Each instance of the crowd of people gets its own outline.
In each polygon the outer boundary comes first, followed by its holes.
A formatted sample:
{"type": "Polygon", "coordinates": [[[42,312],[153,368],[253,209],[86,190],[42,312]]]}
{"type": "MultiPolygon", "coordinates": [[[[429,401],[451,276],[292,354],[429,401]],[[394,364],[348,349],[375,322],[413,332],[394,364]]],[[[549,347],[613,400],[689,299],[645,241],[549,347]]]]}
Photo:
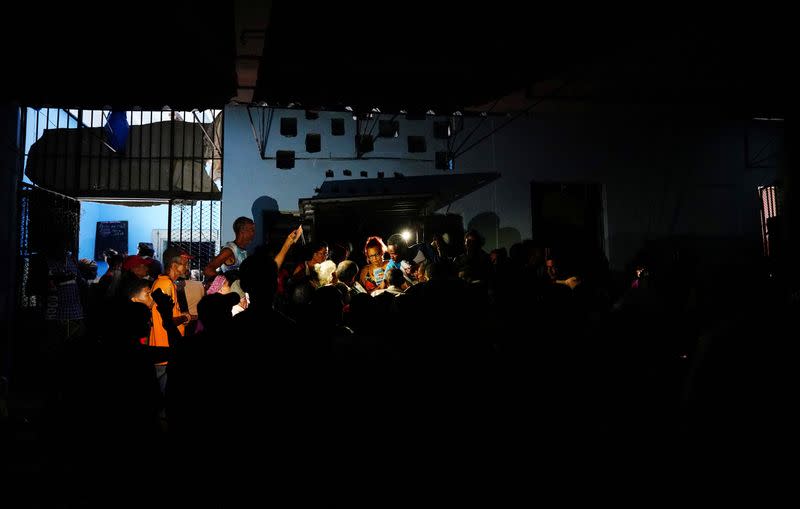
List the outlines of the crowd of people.
{"type": "Polygon", "coordinates": [[[702,403],[720,395],[698,353],[726,351],[708,337],[731,333],[721,315],[703,314],[697,304],[698,287],[688,267],[666,270],[639,260],[625,285],[614,287],[604,255],[585,249],[549,249],[528,241],[486,253],[480,233],[468,230],[458,246],[439,235],[410,246],[398,235],[368,237],[359,252],[347,241],[297,243],[303,236],[302,226],[290,232],[281,246],[253,246],[255,223],[244,216],[233,223],[234,237],[205,267],[190,274],[191,257],[177,246],[169,247],[158,262],[147,244],[135,255],[108,254],[108,272],[96,279],[92,265],[57,249],[45,256],[47,294],[54,304],[45,308],[50,337],[46,344],[50,362],[59,448],[68,458],[83,444],[93,444],[91,466],[121,459],[139,468],[164,451],[183,468],[196,474],[250,475],[233,457],[244,449],[266,455],[283,476],[323,450],[328,457],[356,456],[362,475],[374,475],[366,465],[394,468],[414,455],[442,454],[455,469],[492,460],[500,448],[523,446],[534,428],[554,438],[546,447],[603,446],[608,437],[701,434],[714,425],[702,403]],[[101,443],[125,444],[120,450],[98,447],[101,443]]]}

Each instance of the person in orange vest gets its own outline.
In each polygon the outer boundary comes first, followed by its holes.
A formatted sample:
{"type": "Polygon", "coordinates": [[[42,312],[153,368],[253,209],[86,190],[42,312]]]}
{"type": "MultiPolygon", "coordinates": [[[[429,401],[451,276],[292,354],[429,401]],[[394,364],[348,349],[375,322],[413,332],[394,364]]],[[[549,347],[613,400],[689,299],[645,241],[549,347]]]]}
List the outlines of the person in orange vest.
{"type": "MultiPolygon", "coordinates": [[[[173,246],[165,250],[163,256],[164,273],[158,276],[152,286],[151,291],[161,290],[164,294],[171,297],[173,302],[172,318],[174,323],[178,326],[178,331],[182,337],[186,325],[192,318],[189,313],[181,311],[178,304],[177,290],[175,281],[186,273],[188,265],[188,259],[193,258],[179,247],[173,246]]],[[[149,346],[164,347],[170,346],[167,332],[162,321],[161,315],[154,305],[152,312],[153,325],[151,330],[149,346]]],[[[156,369],[162,393],[164,393],[166,386],[166,370],[167,362],[156,364],[156,369]]]]}

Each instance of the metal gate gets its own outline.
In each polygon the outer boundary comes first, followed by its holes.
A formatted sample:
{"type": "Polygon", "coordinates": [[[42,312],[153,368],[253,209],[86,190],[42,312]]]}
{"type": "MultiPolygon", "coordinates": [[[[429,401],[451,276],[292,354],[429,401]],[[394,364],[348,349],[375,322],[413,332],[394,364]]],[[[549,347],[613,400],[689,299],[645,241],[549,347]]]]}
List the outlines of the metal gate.
{"type": "Polygon", "coordinates": [[[77,255],[80,218],[80,202],[72,198],[27,184],[21,183],[18,192],[18,228],[19,252],[17,269],[19,288],[17,299],[17,307],[25,309],[38,308],[43,305],[43,282],[34,269],[35,256],[44,253],[48,245],[53,245],[77,255]]]}
{"type": "MultiPolygon", "coordinates": [[[[40,110],[28,109],[31,141],[24,172],[37,186],[29,186],[20,193],[21,218],[28,218],[28,209],[34,210],[31,193],[42,186],[57,192],[42,196],[59,196],[61,201],[50,198],[52,205],[42,204],[42,210],[60,220],[74,222],[74,234],[68,244],[77,253],[77,231],[80,207],[79,202],[65,195],[115,203],[168,199],[168,227],[165,237],[157,238],[156,257],[172,244],[181,246],[192,255],[191,269],[202,269],[219,251],[222,180],[223,110],[187,111],[118,111],[45,108],[40,110]],[[75,212],[61,214],[68,202],[75,212]]],[[[27,250],[28,232],[22,233],[24,219],[20,219],[21,252],[27,250]]],[[[20,281],[24,283],[28,268],[23,268],[20,281]]],[[[24,289],[19,300],[29,302],[24,289]]]]}
{"type": "Polygon", "coordinates": [[[160,253],[169,246],[176,245],[182,248],[193,257],[190,261],[190,269],[199,270],[201,275],[203,268],[220,252],[220,227],[221,201],[205,201],[169,200],[169,217],[168,236],[166,244],[158,247],[160,253]]]}

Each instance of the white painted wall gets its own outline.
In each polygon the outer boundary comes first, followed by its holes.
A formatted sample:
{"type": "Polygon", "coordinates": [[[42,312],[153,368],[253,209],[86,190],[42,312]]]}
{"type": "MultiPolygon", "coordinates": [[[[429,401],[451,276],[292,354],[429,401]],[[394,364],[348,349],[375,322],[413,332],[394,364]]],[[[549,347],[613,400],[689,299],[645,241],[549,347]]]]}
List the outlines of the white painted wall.
{"type": "MultiPolygon", "coordinates": [[[[774,182],[777,172],[776,168],[748,169],[745,160],[745,123],[642,115],[574,114],[539,114],[516,120],[457,159],[455,172],[477,172],[498,171],[503,178],[452,204],[449,211],[463,215],[465,228],[478,214],[497,214],[497,233],[487,236],[495,241],[486,248],[507,247],[517,238],[531,238],[530,181],[595,182],[605,184],[608,254],[613,267],[620,270],[647,240],[670,235],[685,235],[736,240],[748,249],[760,249],[760,228],[756,187],[774,182]]],[[[407,157],[414,161],[333,160],[329,158],[353,158],[355,123],[349,113],[319,113],[319,119],[307,121],[302,110],[275,110],[266,153],[273,156],[277,150],[295,150],[298,158],[316,156],[304,152],[305,134],[310,132],[322,134],[322,151],[316,159],[297,160],[294,170],[277,170],[274,160],[261,160],[245,106],[228,106],[225,113],[224,187],[222,213],[223,242],[233,237],[230,226],[238,215],[259,219],[263,210],[297,211],[299,198],[310,197],[325,178],[325,170],[334,169],[336,179],[343,179],[342,170],[348,167],[356,180],[363,169],[374,179],[379,170],[389,176],[396,170],[410,176],[442,173],[434,168],[434,151],[446,149],[444,141],[433,139],[433,117],[423,121],[407,121],[400,116],[400,138],[376,140],[375,150],[366,157],[407,157]],[[427,135],[427,154],[406,153],[406,135],[427,135]],[[281,115],[298,117],[298,137],[288,138],[279,135],[281,115]],[[330,136],[330,117],[345,118],[346,136],[330,136]]],[[[506,117],[489,117],[484,121],[470,116],[456,142],[457,146],[479,124],[466,146],[505,122],[506,117]]]]}

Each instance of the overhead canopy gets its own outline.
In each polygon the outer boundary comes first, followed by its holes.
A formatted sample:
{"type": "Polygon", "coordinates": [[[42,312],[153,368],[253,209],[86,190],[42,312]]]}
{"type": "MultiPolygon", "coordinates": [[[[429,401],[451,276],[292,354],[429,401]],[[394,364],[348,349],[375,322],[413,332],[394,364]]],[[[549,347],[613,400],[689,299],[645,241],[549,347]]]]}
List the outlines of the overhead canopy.
{"type": "Polygon", "coordinates": [[[394,178],[331,180],[324,182],[314,197],[299,199],[299,208],[304,215],[330,216],[363,212],[372,216],[381,215],[404,217],[411,215],[427,215],[478,189],[500,177],[500,173],[465,173],[461,174],[437,175],[394,178]]]}
{"type": "Polygon", "coordinates": [[[115,152],[109,144],[103,127],[93,127],[45,129],[43,135],[31,146],[25,168],[25,174],[38,186],[73,197],[124,198],[152,198],[221,199],[220,189],[222,156],[219,147],[221,138],[218,129],[221,125],[221,114],[214,123],[199,123],[179,121],[156,122],[131,126],[125,151],[115,152]]]}

